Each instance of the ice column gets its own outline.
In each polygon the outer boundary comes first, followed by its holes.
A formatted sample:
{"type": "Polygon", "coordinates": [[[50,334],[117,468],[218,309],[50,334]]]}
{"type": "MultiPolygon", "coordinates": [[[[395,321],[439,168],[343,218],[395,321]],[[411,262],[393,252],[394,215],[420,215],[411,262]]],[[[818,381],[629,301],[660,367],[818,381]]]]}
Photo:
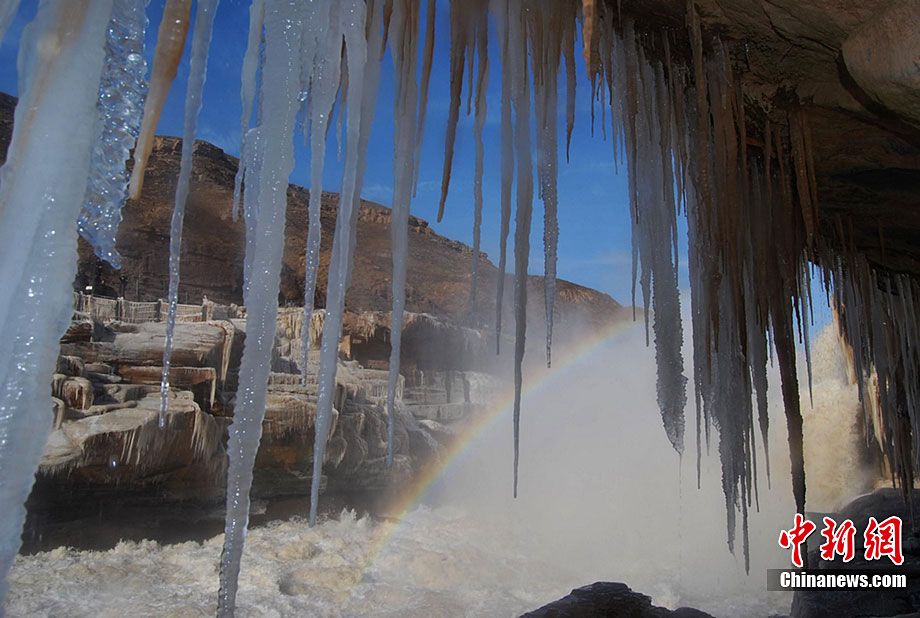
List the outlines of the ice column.
{"type": "Polygon", "coordinates": [[[120,268],[121,262],[116,249],[116,237],[127,192],[127,177],[126,163],[139,133],[144,99],[146,95],[146,63],[144,55],[144,37],[146,29],[145,0],[116,0],[107,32],[106,54],[97,106],[97,130],[85,200],[78,221],[79,234],[94,247],[96,255],[116,268],[120,268]]]}
{"type": "Polygon", "coordinates": [[[106,30],[112,11],[112,0],[43,0],[34,21],[24,31],[19,53],[20,95],[7,161],[0,171],[0,261],[0,327],[5,334],[0,341],[0,504],[5,510],[0,529],[0,598],[6,594],[5,577],[19,548],[27,499],[51,423],[51,399],[47,381],[55,365],[60,339],[68,326],[73,304],[71,285],[76,273],[76,221],[84,196],[93,143],[97,100],[104,59],[106,30]]]}
{"type": "Polygon", "coordinates": [[[251,199],[259,199],[255,224],[254,242],[246,249],[253,252],[250,277],[244,300],[247,310],[247,337],[240,368],[236,405],[228,445],[227,507],[224,545],[221,559],[218,616],[232,616],[234,612],[240,565],[248,522],[253,468],[261,436],[270,363],[276,329],[277,303],[283,247],[288,181],[294,164],[293,134],[299,99],[303,3],[298,0],[270,0],[266,3],[265,24],[265,55],[262,76],[262,94],[261,139],[252,143],[258,163],[258,192],[245,192],[246,208],[252,208],[251,199]]]}
{"type": "Polygon", "coordinates": [[[202,93],[206,77],[207,61],[213,27],[213,22],[219,0],[198,0],[191,52],[190,71],[186,95],[181,160],[171,224],[170,238],[168,308],[160,392],[161,396],[159,423],[161,428],[165,426],[169,391],[169,375],[178,303],[178,289],[180,277],[181,248],[183,225],[192,172],[195,135],[202,102],[202,93]]]}

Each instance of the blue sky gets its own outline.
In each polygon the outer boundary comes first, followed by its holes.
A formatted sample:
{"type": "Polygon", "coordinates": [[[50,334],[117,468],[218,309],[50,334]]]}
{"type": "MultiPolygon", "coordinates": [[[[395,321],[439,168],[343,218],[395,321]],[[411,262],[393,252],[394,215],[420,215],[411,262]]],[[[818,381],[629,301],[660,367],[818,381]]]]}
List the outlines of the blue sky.
{"type": "MultiPolygon", "coordinates": [[[[569,164],[561,157],[559,176],[559,276],[607,292],[625,304],[630,296],[630,251],[628,203],[625,172],[614,173],[612,144],[599,133],[592,138],[589,123],[589,86],[579,54],[576,122],[569,164]]],[[[435,61],[421,162],[419,194],[411,206],[413,214],[429,221],[439,234],[472,243],[474,145],[471,118],[462,114],[455,152],[453,180],[443,222],[436,223],[448,105],[448,65],[449,27],[446,1],[438,7],[435,61]]],[[[198,136],[237,156],[239,149],[240,69],[246,41],[249,0],[222,0],[217,14],[198,136]]],[[[485,200],[481,248],[497,263],[499,243],[499,139],[500,67],[494,37],[490,46],[490,78],[488,119],[485,131],[486,154],[484,186],[485,200]]],[[[392,61],[388,52],[383,62],[383,72],[363,194],[364,198],[389,205],[392,197],[393,107],[392,61]]],[[[21,8],[0,49],[0,90],[16,94],[15,58],[19,35],[36,11],[38,0],[22,0],[21,8]]],[[[188,65],[188,57],[184,58],[157,131],[162,134],[180,135],[188,65]]],[[[331,134],[323,189],[337,192],[342,178],[337,141],[331,134]]],[[[532,235],[531,273],[542,273],[542,203],[536,199],[532,235]]],[[[309,151],[299,141],[292,183],[308,185],[309,151]]],[[[164,0],[150,0],[147,55],[150,60],[164,0]]],[[[564,93],[560,93],[560,112],[564,107],[564,93]]],[[[559,139],[565,139],[563,119],[559,139]]]]}
{"type": "MultiPolygon", "coordinates": [[[[590,91],[581,54],[576,54],[577,74],[576,118],[569,163],[560,155],[559,182],[559,277],[609,293],[623,305],[630,302],[631,274],[631,247],[627,182],[624,165],[615,170],[612,145],[600,129],[600,107],[595,135],[590,134],[590,91]]],[[[421,160],[419,192],[411,207],[413,214],[429,221],[434,229],[445,236],[472,244],[474,147],[471,118],[462,113],[455,150],[451,189],[442,223],[436,222],[449,100],[448,58],[449,36],[447,1],[438,3],[435,59],[421,160]]],[[[235,156],[239,154],[240,70],[247,37],[249,0],[221,0],[216,18],[198,137],[213,143],[235,156]]],[[[484,210],[482,230],[482,248],[496,264],[499,248],[500,142],[499,137],[500,65],[493,31],[490,43],[490,73],[485,144],[484,210]]],[[[388,52],[384,59],[376,119],[371,140],[363,197],[390,206],[393,186],[393,64],[388,52]]],[[[0,46],[0,91],[16,94],[16,53],[23,26],[34,17],[38,0],[22,0],[19,13],[0,46]]],[[[158,133],[180,136],[188,68],[187,56],[182,62],[159,125],[158,133]]],[[[542,202],[535,198],[530,265],[531,274],[543,273],[542,202]]],[[[338,154],[338,139],[330,131],[323,190],[336,191],[340,188],[342,167],[338,154]]],[[[308,185],[309,151],[298,137],[296,151],[297,163],[291,181],[300,185],[308,185]]],[[[150,63],[164,0],[150,0],[147,54],[150,63]]],[[[817,277],[813,292],[816,323],[822,325],[830,318],[817,277]]],[[[681,287],[687,288],[686,221],[680,216],[681,287]]],[[[564,144],[564,118],[560,115],[560,144],[564,144]]],[[[564,109],[564,91],[559,94],[560,114],[564,109]]],[[[513,245],[513,230],[509,242],[509,252],[513,245]]]]}

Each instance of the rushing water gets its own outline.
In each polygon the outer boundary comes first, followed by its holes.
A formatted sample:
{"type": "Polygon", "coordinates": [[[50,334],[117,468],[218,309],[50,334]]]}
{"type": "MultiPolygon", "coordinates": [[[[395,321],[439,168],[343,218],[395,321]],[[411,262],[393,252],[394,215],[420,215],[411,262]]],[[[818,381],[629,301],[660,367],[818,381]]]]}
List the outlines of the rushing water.
{"type": "MultiPolygon", "coordinates": [[[[347,510],[311,528],[300,518],[254,528],[247,539],[237,601],[241,616],[513,616],[566,594],[571,588],[599,580],[623,581],[665,607],[694,606],[720,616],[765,616],[789,611],[789,595],[764,591],[765,568],[786,566],[789,557],[775,544],[779,528],[788,527],[793,511],[785,432],[778,422],[771,429],[773,484],[769,490],[763,475],[759,486],[760,510],[751,512],[751,573],[746,576],[742,557],[731,556],[725,542],[719,463],[715,455],[703,458],[702,489],[696,489],[695,458],[691,453],[681,463],[662,430],[655,399],[654,359],[640,326],[612,338],[533,380],[525,395],[519,498],[511,499],[512,468],[507,446],[512,440],[511,410],[506,408],[481,425],[432,483],[408,492],[402,515],[361,517],[347,510]]],[[[222,537],[217,536],[201,543],[124,542],[107,551],[79,551],[63,548],[19,558],[10,575],[9,616],[214,615],[222,537]]],[[[816,415],[829,415],[816,431],[821,443],[839,451],[858,439],[843,421],[855,418],[852,387],[845,388],[835,338],[827,331],[816,344],[816,415]]],[[[818,497],[824,481],[831,482],[842,497],[858,475],[842,466],[826,472],[818,464],[809,469],[818,497]]]]}

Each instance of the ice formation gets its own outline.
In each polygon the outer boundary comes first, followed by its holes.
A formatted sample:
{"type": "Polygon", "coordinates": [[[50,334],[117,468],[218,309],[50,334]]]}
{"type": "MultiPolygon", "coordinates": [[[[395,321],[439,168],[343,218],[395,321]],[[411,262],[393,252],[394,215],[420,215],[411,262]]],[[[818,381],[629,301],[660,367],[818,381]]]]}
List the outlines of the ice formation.
{"type": "Polygon", "coordinates": [[[97,255],[116,268],[120,268],[120,258],[115,247],[117,230],[121,219],[121,210],[127,198],[127,175],[126,164],[139,132],[143,103],[146,93],[146,61],[144,55],[144,37],[147,24],[145,0],[116,0],[107,32],[106,58],[101,81],[97,106],[97,134],[93,150],[90,175],[83,207],[78,220],[78,230],[83,238],[92,245],[97,255]]]}
{"type": "Polygon", "coordinates": [[[301,84],[300,53],[304,22],[304,4],[295,0],[273,0],[266,3],[264,22],[266,43],[262,70],[261,121],[257,129],[260,138],[253,142],[253,182],[246,185],[257,189],[245,193],[244,209],[254,211],[255,233],[250,248],[253,252],[244,301],[247,309],[247,337],[240,368],[235,410],[228,443],[227,506],[224,546],[221,558],[218,616],[233,616],[242,551],[248,523],[253,466],[261,437],[271,353],[275,336],[288,181],[294,165],[293,138],[301,84]]]}
{"type": "Polygon", "coordinates": [[[399,378],[402,330],[404,318],[408,253],[408,222],[417,164],[418,98],[418,85],[416,79],[416,68],[418,52],[418,3],[411,0],[394,0],[389,26],[395,71],[395,99],[394,188],[390,226],[392,259],[392,282],[391,347],[386,405],[388,418],[387,435],[387,464],[392,466],[394,453],[395,409],[395,398],[399,378]]]}
{"type": "Polygon", "coordinates": [[[348,89],[346,157],[326,292],[326,312],[320,354],[320,373],[318,382],[315,429],[314,462],[311,489],[310,524],[315,525],[326,443],[331,426],[339,341],[341,335],[345,298],[352,268],[362,181],[370,129],[373,119],[380,73],[380,59],[383,42],[383,6],[376,0],[366,6],[359,0],[348,0],[343,6],[342,16],[347,68],[349,72],[348,89]],[[365,19],[368,33],[365,39],[365,19]]]}
{"type": "Polygon", "coordinates": [[[181,159],[171,223],[170,236],[168,306],[160,392],[161,400],[159,422],[162,427],[165,423],[169,398],[169,380],[175,325],[177,317],[180,274],[182,232],[192,173],[194,145],[198,119],[202,104],[202,93],[206,76],[207,62],[215,14],[220,0],[198,0],[196,5],[195,28],[193,34],[189,77],[186,95],[181,159]]]}
{"type": "Polygon", "coordinates": [[[35,19],[24,31],[19,54],[19,101],[7,161],[0,170],[0,238],[4,247],[0,263],[0,278],[5,290],[0,301],[0,325],[8,335],[0,341],[0,500],[6,508],[0,534],[0,597],[6,592],[6,575],[20,546],[20,536],[25,516],[25,505],[51,422],[51,402],[47,378],[55,367],[59,339],[65,331],[72,311],[71,285],[76,273],[76,222],[85,193],[95,133],[96,107],[105,55],[106,31],[112,11],[113,0],[51,0],[41,3],[35,19]]]}
{"type": "Polygon", "coordinates": [[[231,214],[234,222],[238,219],[243,179],[245,175],[245,167],[246,158],[242,153],[246,151],[246,138],[253,111],[259,60],[259,51],[262,41],[265,7],[265,0],[253,0],[249,10],[249,27],[247,45],[241,70],[241,102],[242,106],[241,119],[241,156],[234,182],[234,191],[231,214]]]}
{"type": "Polygon", "coordinates": [[[191,0],[166,0],[157,36],[157,43],[140,132],[134,154],[134,165],[129,187],[129,198],[138,199],[141,193],[147,161],[152,150],[156,127],[183,54],[189,23],[191,7],[191,0]]]}
{"type": "MultiPolygon", "coordinates": [[[[304,128],[305,133],[309,132],[311,157],[310,170],[310,188],[308,212],[309,219],[305,253],[304,324],[310,324],[314,307],[321,238],[321,219],[322,181],[325,158],[327,132],[341,78],[342,68],[342,29],[338,2],[318,2],[311,4],[309,10],[313,11],[305,23],[305,32],[302,52],[303,58],[302,85],[306,88],[304,128]],[[322,24],[328,24],[327,28],[322,28],[322,24]]],[[[306,383],[310,348],[309,329],[304,329],[301,336],[301,368],[302,380],[306,383]]]]}
{"type": "MultiPolygon", "coordinates": [[[[641,294],[658,367],[657,396],[667,437],[679,453],[684,449],[686,386],[680,316],[678,215],[687,219],[697,464],[712,427],[717,427],[729,544],[734,546],[738,513],[746,563],[748,508],[758,502],[756,434],[767,447],[767,358],[775,353],[783,395],[796,509],[805,510],[805,485],[796,344],[808,350],[811,264],[819,264],[841,316],[841,333],[852,349],[854,371],[868,418],[901,486],[911,488],[920,455],[918,356],[910,344],[918,338],[918,284],[912,277],[884,272],[854,250],[841,220],[835,245],[824,237],[807,115],[799,103],[749,103],[732,67],[733,45],[703,30],[693,0],[687,1],[687,47],[671,58],[672,32],[653,32],[623,16],[609,3],[508,0],[450,1],[450,103],[438,219],[442,217],[452,172],[452,157],[466,77],[468,113],[475,103],[474,221],[477,231],[482,217],[483,126],[486,108],[489,26],[494,26],[501,68],[500,135],[501,144],[500,249],[495,330],[500,338],[508,239],[514,214],[514,494],[517,484],[534,174],[544,207],[544,303],[547,321],[547,361],[551,344],[557,236],[558,98],[560,66],[566,69],[566,153],[574,121],[576,24],[580,14],[592,113],[599,103],[601,133],[611,135],[615,159],[625,159],[629,170],[635,286],[641,294]]],[[[418,84],[420,0],[253,0],[242,75],[241,162],[235,185],[234,214],[241,198],[246,231],[244,296],[249,322],[230,443],[225,547],[221,567],[220,614],[231,615],[247,522],[252,469],[259,441],[275,322],[288,178],[293,166],[293,135],[299,111],[311,145],[311,189],[305,294],[309,313],[315,291],[323,165],[330,118],[335,113],[344,133],[344,168],[328,281],[320,361],[310,519],[315,523],[327,434],[332,420],[338,343],[353,261],[361,190],[385,44],[389,44],[396,69],[393,235],[393,293],[390,415],[399,360],[399,335],[404,305],[409,205],[419,182],[417,170],[434,49],[434,0],[429,0],[418,84]]],[[[0,412],[3,503],[20,506],[29,490],[42,439],[28,402],[47,399],[45,380],[71,299],[66,292],[74,270],[75,235],[70,230],[85,197],[94,144],[97,109],[112,0],[46,0],[24,36],[20,54],[21,98],[9,158],[0,175],[0,244],[7,248],[0,263],[0,279],[10,291],[0,302],[0,322],[12,336],[0,347],[0,412]]],[[[138,197],[160,112],[183,52],[192,1],[166,0],[129,191],[138,197]]],[[[177,267],[184,204],[210,24],[216,0],[199,0],[182,160],[171,244],[171,267],[177,267]]],[[[22,507],[3,526],[0,567],[7,568],[18,544],[22,507]]],[[[18,2],[0,1],[0,37],[18,2]]]]}

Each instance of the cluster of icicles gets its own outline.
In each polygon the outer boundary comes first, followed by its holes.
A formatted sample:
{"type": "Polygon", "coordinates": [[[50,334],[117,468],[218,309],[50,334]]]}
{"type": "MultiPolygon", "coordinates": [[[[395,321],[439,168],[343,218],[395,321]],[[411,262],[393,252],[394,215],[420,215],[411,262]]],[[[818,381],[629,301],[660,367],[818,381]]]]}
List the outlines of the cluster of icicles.
{"type": "MultiPolygon", "coordinates": [[[[614,160],[628,164],[633,233],[633,279],[642,296],[658,362],[658,399],[667,436],[680,454],[684,449],[686,390],[678,286],[678,216],[688,220],[697,461],[714,425],[718,430],[730,547],[734,545],[737,512],[742,514],[743,548],[747,564],[747,512],[758,501],[756,435],[767,438],[766,367],[774,351],[780,368],[797,509],[805,509],[805,484],[795,351],[796,340],[808,342],[810,262],[818,259],[816,187],[809,132],[798,106],[751,114],[731,67],[731,51],[717,39],[704,40],[692,0],[688,6],[688,38],[672,59],[675,31],[641,32],[607,3],[547,0],[455,0],[450,3],[450,98],[439,220],[450,188],[452,156],[466,80],[467,112],[475,116],[474,245],[470,303],[476,303],[484,157],[489,26],[496,27],[501,67],[501,120],[500,271],[507,269],[507,244],[514,212],[514,313],[515,317],[514,488],[517,493],[518,445],[534,183],[544,204],[546,355],[549,364],[554,306],[557,238],[558,100],[560,66],[565,68],[566,155],[574,125],[577,23],[580,19],[593,108],[600,101],[604,133],[609,105],[614,160]]],[[[288,187],[298,121],[310,148],[309,228],[306,246],[305,323],[310,323],[319,262],[321,182],[330,120],[336,116],[344,133],[344,166],[326,297],[326,313],[320,355],[310,522],[316,519],[322,467],[335,390],[337,347],[355,247],[360,197],[384,51],[388,44],[394,64],[393,314],[388,407],[391,437],[405,294],[409,209],[418,184],[418,166],[433,58],[436,1],[428,0],[422,39],[420,0],[252,0],[247,48],[242,68],[241,158],[233,203],[234,218],[241,209],[246,229],[244,300],[248,315],[247,335],[228,450],[226,533],[220,571],[219,615],[232,615],[247,524],[254,461],[260,440],[276,317],[288,187]]],[[[192,0],[166,0],[144,108],[144,0],[43,0],[21,43],[19,103],[8,161],[0,173],[0,246],[5,247],[0,269],[0,324],[9,336],[0,339],[0,501],[11,509],[0,527],[0,568],[5,575],[18,548],[24,509],[45,436],[34,428],[48,424],[47,381],[70,310],[69,290],[75,269],[74,221],[99,255],[117,265],[114,238],[125,198],[139,196],[158,118],[186,45],[192,0]],[[133,176],[128,184],[123,168],[136,136],[133,176]]],[[[885,294],[868,264],[834,264],[836,293],[861,376],[877,371],[885,436],[908,488],[919,445],[906,443],[900,406],[918,412],[917,370],[917,283],[904,277],[891,278],[885,294]]],[[[196,0],[181,160],[171,231],[169,313],[163,372],[161,423],[166,421],[170,348],[176,313],[182,226],[191,177],[194,139],[217,0],[196,0]]],[[[0,38],[19,2],[0,0],[0,38]]],[[[497,277],[496,343],[500,340],[504,276],[497,277]]]]}

